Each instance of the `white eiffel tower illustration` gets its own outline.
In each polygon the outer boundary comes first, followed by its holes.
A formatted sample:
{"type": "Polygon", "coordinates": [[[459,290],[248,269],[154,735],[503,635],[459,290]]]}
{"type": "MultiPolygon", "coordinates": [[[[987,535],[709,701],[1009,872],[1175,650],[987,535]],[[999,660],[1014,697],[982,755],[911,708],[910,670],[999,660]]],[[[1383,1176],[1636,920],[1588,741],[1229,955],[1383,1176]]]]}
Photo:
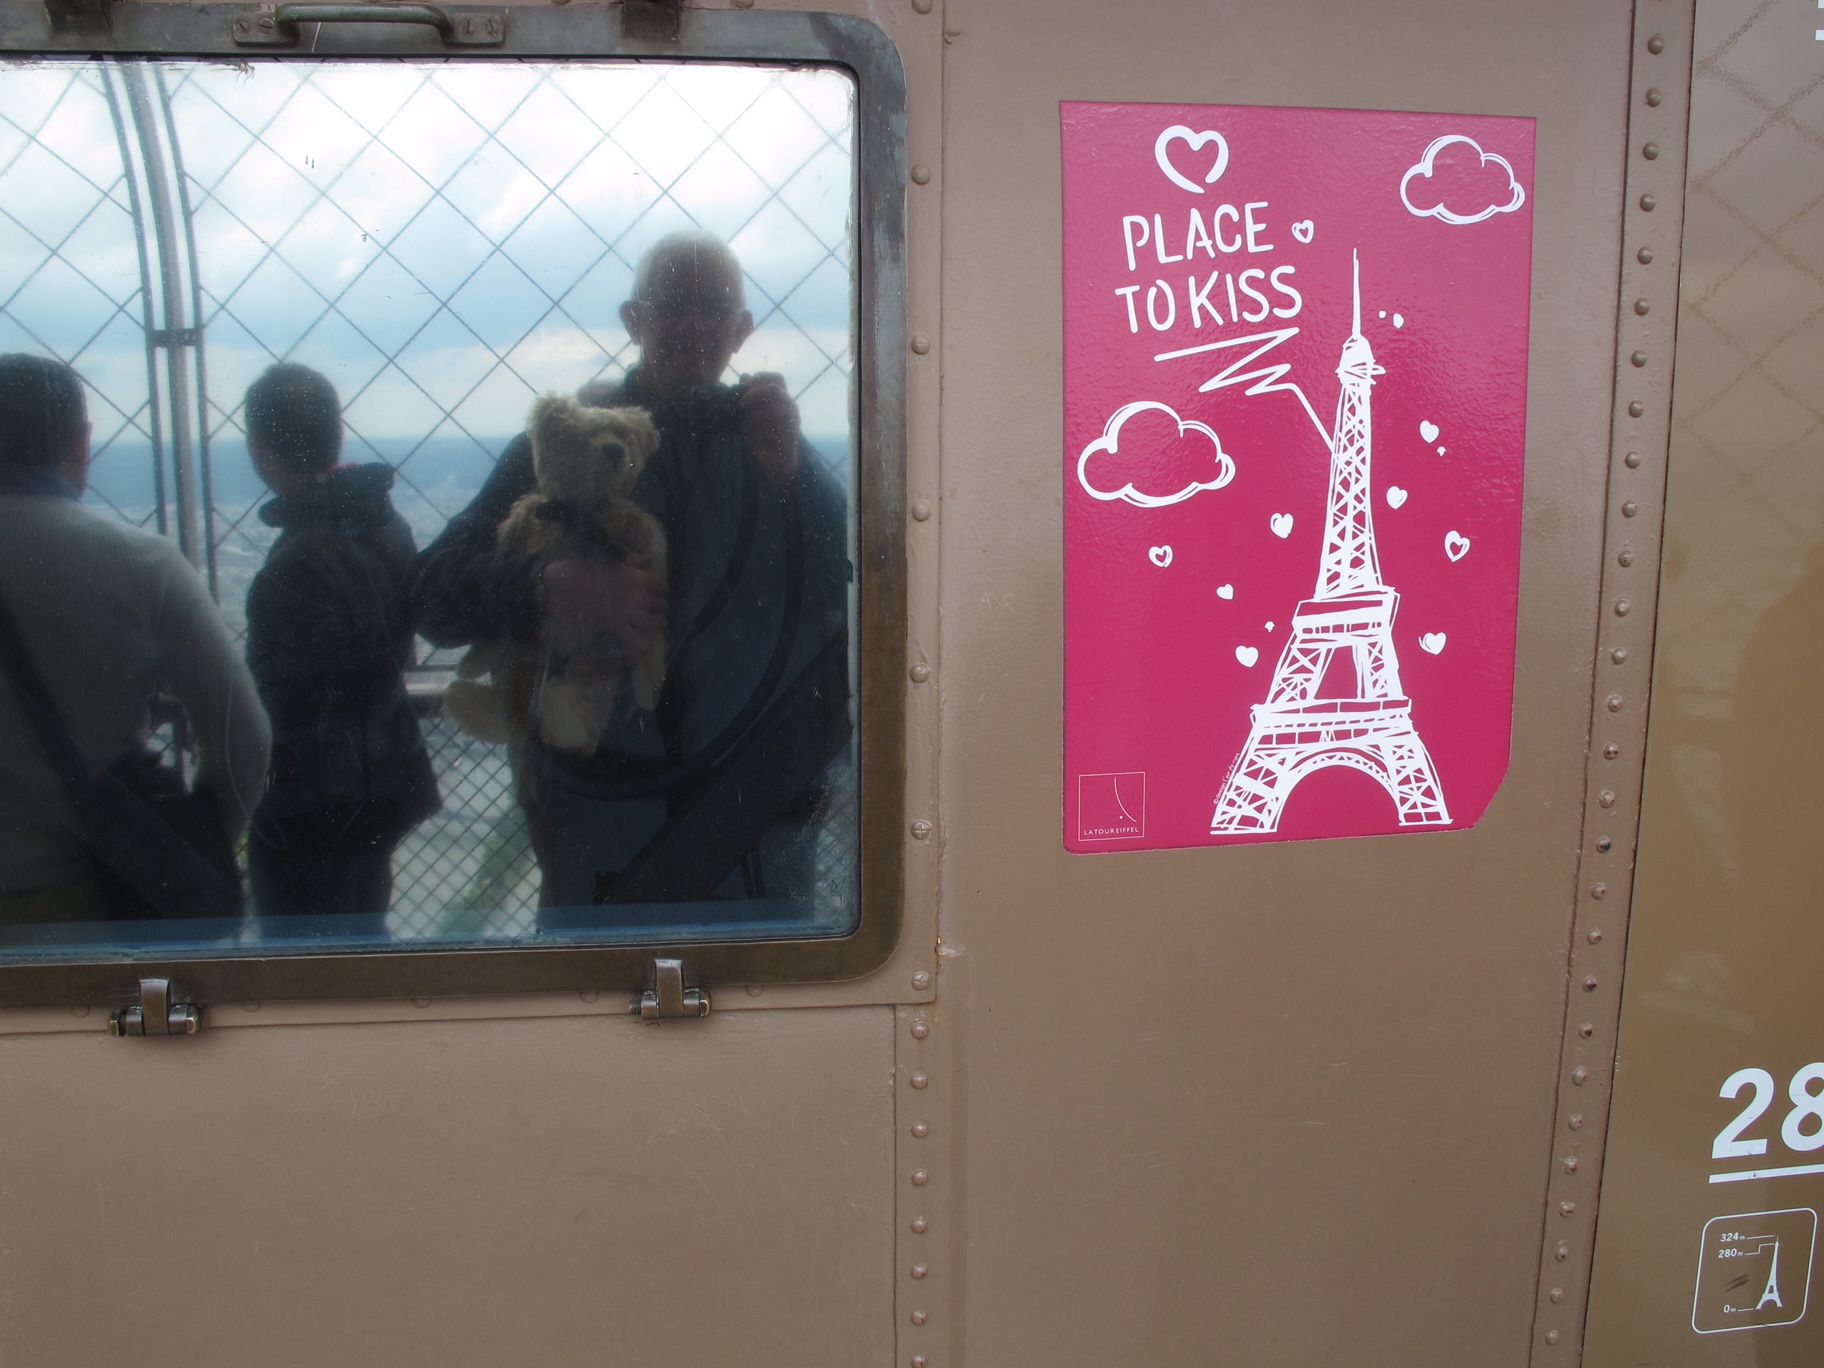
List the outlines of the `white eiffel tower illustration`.
{"type": "Polygon", "coordinates": [[[1324,544],[1315,594],[1295,609],[1290,636],[1277,664],[1268,700],[1252,708],[1250,736],[1227,776],[1216,804],[1210,832],[1224,835],[1274,832],[1291,791],[1310,773],[1335,764],[1359,769],[1377,780],[1393,798],[1401,826],[1441,826],[1451,820],[1434,765],[1411,720],[1411,700],[1404,696],[1391,631],[1400,596],[1381,581],[1372,522],[1371,479],[1372,428],[1370,402],[1373,377],[1382,373],[1362,332],[1358,256],[1355,265],[1353,326],[1336,372],[1342,385],[1330,444],[1332,457],[1324,544]],[[1320,697],[1328,670],[1345,651],[1353,670],[1353,688],[1320,697]]]}

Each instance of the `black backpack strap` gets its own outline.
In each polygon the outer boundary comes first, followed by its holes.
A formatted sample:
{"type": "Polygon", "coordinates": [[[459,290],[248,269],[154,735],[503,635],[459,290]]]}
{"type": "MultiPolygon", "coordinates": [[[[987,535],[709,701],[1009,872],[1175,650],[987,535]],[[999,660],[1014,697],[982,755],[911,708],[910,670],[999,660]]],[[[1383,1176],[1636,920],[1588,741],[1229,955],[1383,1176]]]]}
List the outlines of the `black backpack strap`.
{"type": "Polygon", "coordinates": [[[240,916],[242,895],[122,779],[87,753],[72,736],[29,652],[9,607],[0,599],[0,665],[73,810],[81,838],[95,856],[160,916],[174,918],[240,916]]]}

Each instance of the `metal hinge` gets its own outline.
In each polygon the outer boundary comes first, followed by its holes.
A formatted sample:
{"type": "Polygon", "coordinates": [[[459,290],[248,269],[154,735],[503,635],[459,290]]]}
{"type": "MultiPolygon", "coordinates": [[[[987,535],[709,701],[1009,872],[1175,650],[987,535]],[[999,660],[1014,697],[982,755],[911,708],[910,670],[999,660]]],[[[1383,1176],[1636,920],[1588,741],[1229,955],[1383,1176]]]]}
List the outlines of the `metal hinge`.
{"type": "Polygon", "coordinates": [[[202,1028],[202,1006],[194,1004],[181,1004],[172,1002],[172,986],[168,979],[141,979],[139,987],[139,1004],[122,1008],[114,1012],[109,1021],[109,1033],[116,1036],[163,1036],[196,1034],[202,1028]]]}
{"type": "Polygon", "coordinates": [[[621,24],[622,37],[649,41],[677,43],[680,37],[681,17],[681,0],[623,0],[621,24]]]}
{"type": "Polygon", "coordinates": [[[700,986],[686,986],[683,961],[679,959],[658,958],[653,961],[649,977],[651,984],[630,1007],[630,1014],[638,1014],[644,1022],[653,1023],[665,1019],[707,1017],[712,1009],[708,990],[700,986]]]}

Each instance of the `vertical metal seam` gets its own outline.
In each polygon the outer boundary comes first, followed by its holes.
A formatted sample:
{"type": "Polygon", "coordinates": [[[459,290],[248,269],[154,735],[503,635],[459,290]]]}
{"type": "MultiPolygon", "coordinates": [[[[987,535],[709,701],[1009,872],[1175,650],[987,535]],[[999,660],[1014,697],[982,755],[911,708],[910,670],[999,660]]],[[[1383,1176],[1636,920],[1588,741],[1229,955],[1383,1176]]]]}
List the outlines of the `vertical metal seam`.
{"type": "Polygon", "coordinates": [[[1671,412],[1696,0],[1636,0],[1633,13],[1612,409],[1581,842],[1566,964],[1565,1008],[1530,1357],[1535,1368],[1580,1362],[1588,1308],[1599,1196],[1620,1021],[1621,987],[1639,829],[1671,412]]]}

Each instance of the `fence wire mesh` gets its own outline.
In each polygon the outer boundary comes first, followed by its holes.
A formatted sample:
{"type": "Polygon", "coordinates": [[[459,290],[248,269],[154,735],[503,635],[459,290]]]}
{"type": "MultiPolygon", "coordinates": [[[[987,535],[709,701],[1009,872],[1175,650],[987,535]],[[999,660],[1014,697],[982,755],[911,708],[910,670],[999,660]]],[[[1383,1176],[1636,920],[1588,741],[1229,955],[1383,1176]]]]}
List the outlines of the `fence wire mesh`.
{"type": "MultiPolygon", "coordinates": [[[[625,371],[637,354],[619,317],[641,251],[669,231],[699,227],[727,240],[741,261],[756,331],[737,359],[745,370],[785,374],[810,441],[843,487],[851,486],[853,86],[837,72],[730,66],[506,62],[158,63],[151,74],[169,133],[149,143],[124,114],[118,65],[84,62],[15,67],[0,88],[0,350],[28,350],[68,360],[90,385],[98,455],[89,498],[130,521],[166,530],[167,442],[160,428],[161,385],[182,405],[151,344],[161,320],[154,272],[181,268],[149,254],[140,197],[149,177],[169,176],[196,251],[196,318],[208,367],[196,424],[209,502],[205,533],[223,615],[244,636],[246,587],[277,535],[256,517],[264,495],[246,456],[240,397],[269,364],[296,361],[329,375],[344,401],[345,461],[385,461],[396,469],[395,501],[423,547],[474,494],[539,392],[567,392],[625,371]]],[[[511,936],[530,932],[539,881],[504,750],[462,735],[433,702],[452,660],[427,649],[415,683],[445,805],[398,848],[391,929],[401,936],[511,936]]],[[[832,766],[818,846],[819,904],[847,907],[856,866],[858,822],[854,765],[832,766]]]]}

